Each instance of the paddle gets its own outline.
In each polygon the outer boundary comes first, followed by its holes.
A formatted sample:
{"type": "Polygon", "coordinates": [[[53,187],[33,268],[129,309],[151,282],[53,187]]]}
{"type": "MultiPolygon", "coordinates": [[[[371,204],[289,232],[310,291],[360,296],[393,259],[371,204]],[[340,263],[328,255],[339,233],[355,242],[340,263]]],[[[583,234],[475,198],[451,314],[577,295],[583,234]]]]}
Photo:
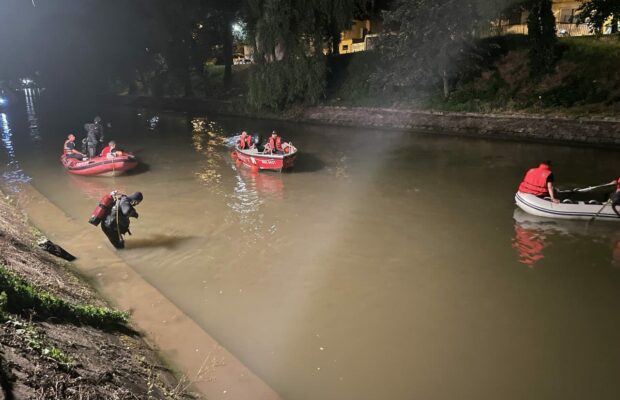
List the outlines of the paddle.
{"type": "Polygon", "coordinates": [[[563,193],[572,193],[576,192],[580,193],[587,192],[597,189],[606,187],[611,186],[616,184],[616,180],[612,182],[595,186],[591,186],[583,188],[577,188],[566,190],[557,190],[558,192],[563,193]]]}
{"type": "Polygon", "coordinates": [[[612,201],[611,198],[610,199],[606,201],[594,216],[589,220],[587,224],[591,223],[592,222],[598,217],[605,207],[609,205],[611,202],[612,201]]]}

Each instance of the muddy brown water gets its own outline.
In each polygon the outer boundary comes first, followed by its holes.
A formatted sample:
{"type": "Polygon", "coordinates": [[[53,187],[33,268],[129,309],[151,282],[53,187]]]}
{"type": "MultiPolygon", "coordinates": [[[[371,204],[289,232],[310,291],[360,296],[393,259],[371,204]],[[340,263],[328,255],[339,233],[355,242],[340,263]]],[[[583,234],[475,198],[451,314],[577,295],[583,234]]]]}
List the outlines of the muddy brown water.
{"type": "MultiPolygon", "coordinates": [[[[5,189],[18,190],[25,180],[87,229],[96,229],[85,222],[102,194],[115,188],[128,192],[141,189],[145,197],[121,258],[286,399],[620,399],[620,223],[548,221],[516,212],[512,195],[525,169],[548,157],[553,160],[558,185],[591,185],[609,181],[618,175],[616,151],[537,144],[480,140],[368,129],[349,129],[224,117],[117,108],[98,110],[113,125],[106,135],[138,154],[143,164],[134,174],[116,178],[84,178],[66,174],[58,160],[64,135],[79,128],[93,113],[88,107],[59,111],[61,107],[37,103],[33,96],[27,106],[0,113],[0,147],[5,189]],[[275,127],[301,150],[296,167],[291,173],[256,173],[234,166],[223,139],[243,129],[265,134],[275,127]]],[[[92,248],[109,245],[102,233],[92,248]]]]}

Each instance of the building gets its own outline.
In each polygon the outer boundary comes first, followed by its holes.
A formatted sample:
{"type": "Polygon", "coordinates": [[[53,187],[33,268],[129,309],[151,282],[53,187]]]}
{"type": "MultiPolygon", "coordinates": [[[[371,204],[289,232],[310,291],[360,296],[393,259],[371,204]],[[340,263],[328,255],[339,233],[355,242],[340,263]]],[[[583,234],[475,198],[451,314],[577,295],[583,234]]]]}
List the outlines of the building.
{"type": "MultiPolygon", "coordinates": [[[[578,36],[591,35],[592,33],[587,25],[583,24],[578,25],[575,23],[579,8],[583,2],[576,0],[553,0],[552,9],[556,20],[557,36],[578,36]]],[[[498,34],[528,34],[527,24],[528,12],[518,10],[508,17],[497,22],[493,28],[498,34]]]]}
{"type": "Polygon", "coordinates": [[[372,48],[382,29],[380,21],[362,20],[355,20],[351,28],[348,30],[341,33],[341,39],[339,45],[339,54],[345,54],[368,50],[372,48]]]}

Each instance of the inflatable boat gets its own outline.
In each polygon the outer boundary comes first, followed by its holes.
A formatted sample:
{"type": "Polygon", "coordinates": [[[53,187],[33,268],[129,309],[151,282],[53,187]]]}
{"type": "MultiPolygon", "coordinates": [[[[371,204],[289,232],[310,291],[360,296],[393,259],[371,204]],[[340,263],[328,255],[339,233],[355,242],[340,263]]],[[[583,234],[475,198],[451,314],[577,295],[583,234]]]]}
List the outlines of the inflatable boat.
{"type": "Polygon", "coordinates": [[[69,158],[64,155],[61,156],[61,161],[64,167],[72,174],[90,176],[107,176],[109,177],[121,175],[139,165],[137,159],[131,153],[126,153],[118,154],[114,157],[100,156],[81,161],[74,158],[69,158]]]}
{"type": "MultiPolygon", "coordinates": [[[[595,217],[597,220],[620,221],[620,216],[615,210],[611,202],[585,201],[578,201],[564,200],[560,203],[554,203],[548,198],[541,198],[534,195],[521,192],[517,192],[515,196],[516,205],[525,212],[537,216],[562,219],[576,219],[589,220],[595,217]]],[[[620,207],[616,207],[619,213],[620,207]]]]}

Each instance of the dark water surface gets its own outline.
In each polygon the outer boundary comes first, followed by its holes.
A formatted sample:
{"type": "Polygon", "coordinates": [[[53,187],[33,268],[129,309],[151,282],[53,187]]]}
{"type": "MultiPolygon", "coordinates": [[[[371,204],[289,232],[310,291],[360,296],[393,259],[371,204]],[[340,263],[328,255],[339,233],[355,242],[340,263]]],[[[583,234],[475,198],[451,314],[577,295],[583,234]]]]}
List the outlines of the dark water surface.
{"type": "MultiPolygon", "coordinates": [[[[64,136],[73,131],[83,138],[82,124],[94,116],[92,105],[66,109],[57,101],[46,104],[32,96],[25,107],[0,113],[0,156],[6,188],[17,190],[27,180],[58,206],[92,230],[86,222],[100,195],[115,188],[128,192],[141,189],[145,197],[121,257],[286,399],[620,399],[620,223],[546,221],[515,211],[513,195],[524,170],[547,158],[554,160],[556,181],[563,186],[605,183],[618,175],[616,151],[432,136],[413,133],[339,128],[131,109],[100,109],[102,117],[113,124],[107,135],[138,154],[144,165],[133,175],[115,178],[85,178],[68,175],[58,162],[64,136]],[[234,165],[222,139],[244,129],[265,134],[275,127],[301,150],[293,173],[254,173],[234,165]],[[146,121],[156,115],[161,118],[155,127],[146,121]]],[[[110,246],[103,235],[95,246],[110,246]]]]}

